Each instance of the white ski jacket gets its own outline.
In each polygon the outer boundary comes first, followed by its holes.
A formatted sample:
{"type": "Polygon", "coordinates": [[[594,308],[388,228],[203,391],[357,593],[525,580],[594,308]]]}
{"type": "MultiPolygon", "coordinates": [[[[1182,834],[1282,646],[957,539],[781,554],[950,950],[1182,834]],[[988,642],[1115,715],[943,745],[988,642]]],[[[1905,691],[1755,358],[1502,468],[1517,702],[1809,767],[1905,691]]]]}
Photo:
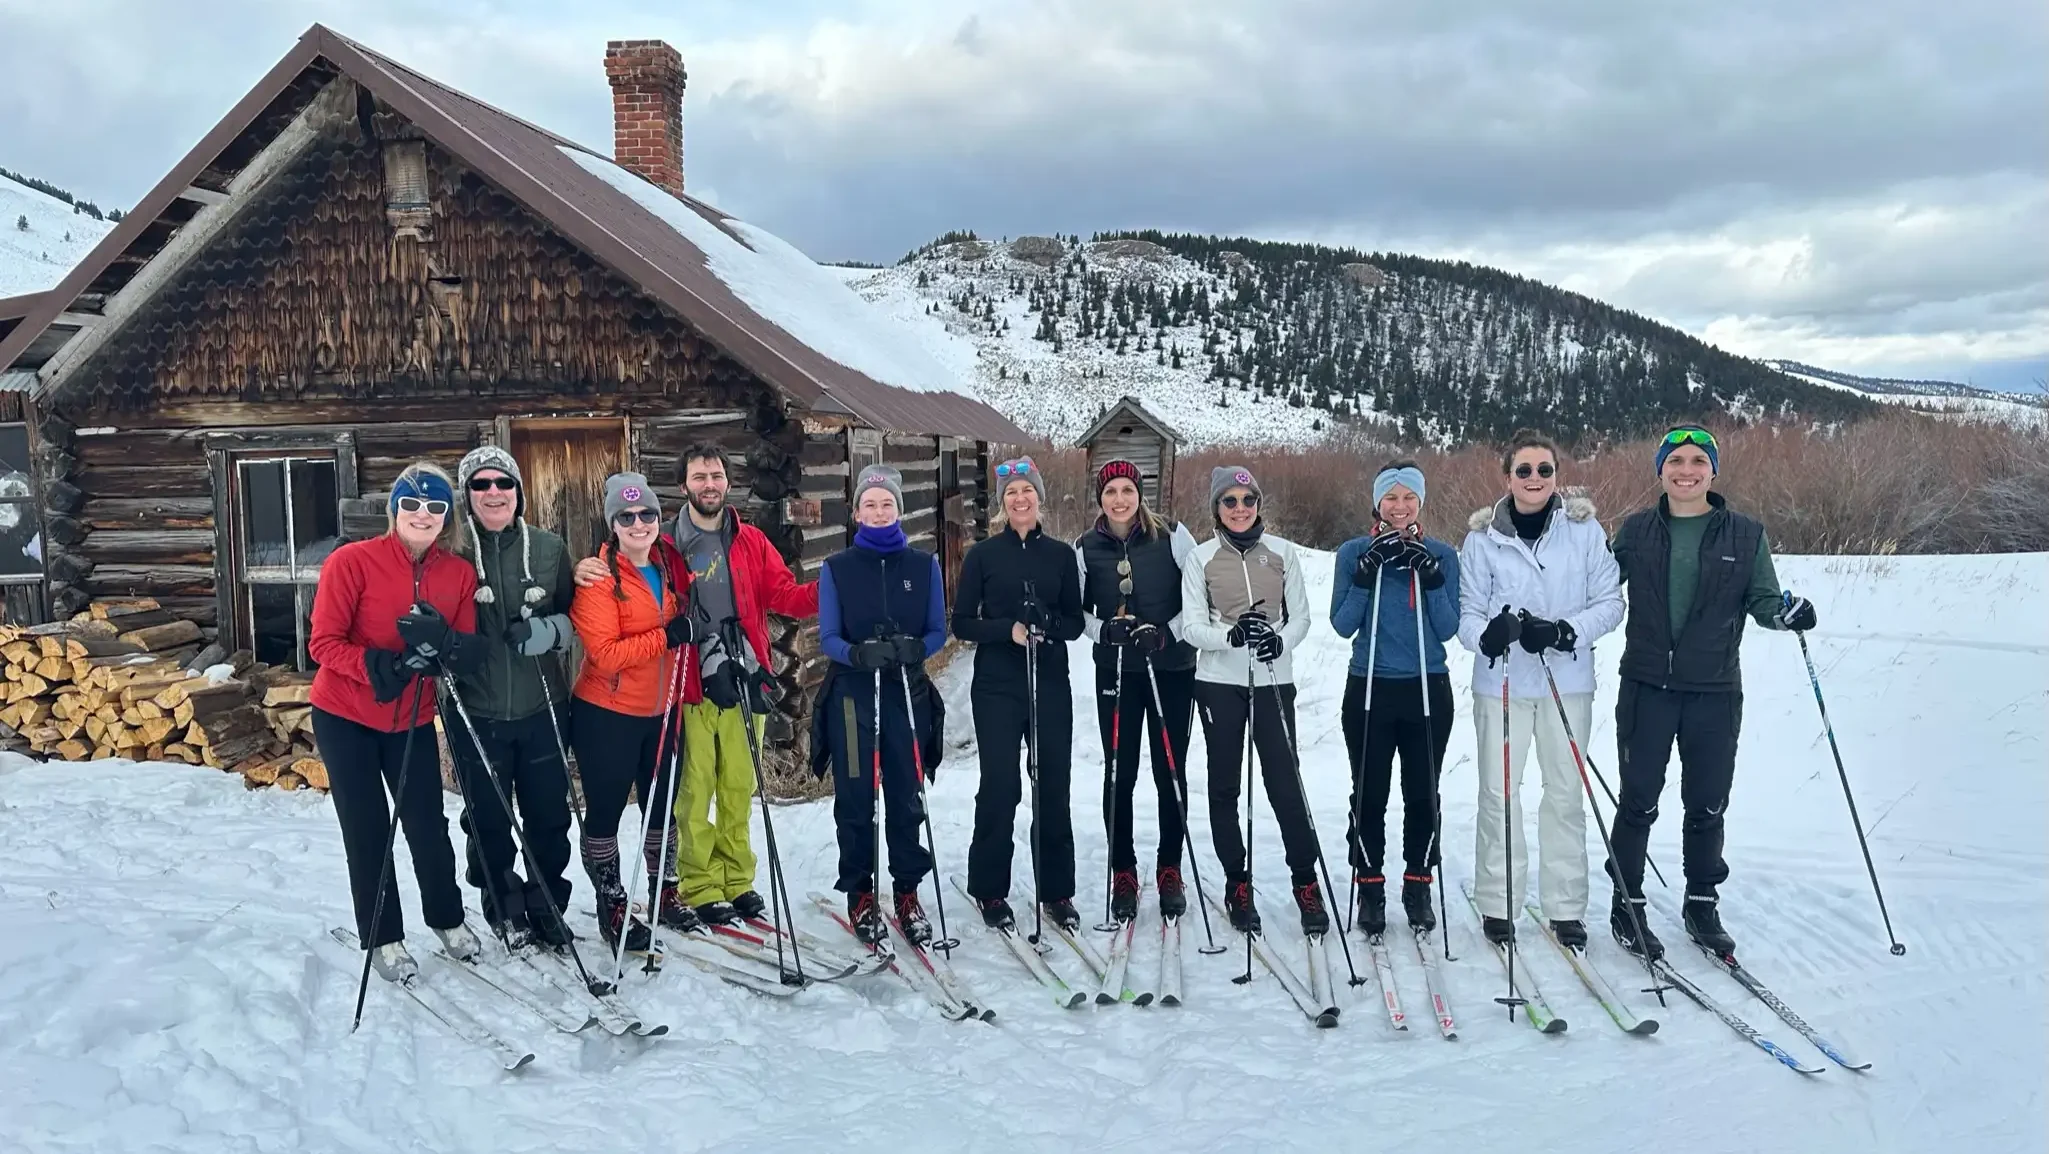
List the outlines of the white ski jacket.
{"type": "Polygon", "coordinates": [[[1592,694],[1595,690],[1593,643],[1619,626],[1625,610],[1618,567],[1590,499],[1576,492],[1555,501],[1550,520],[1534,547],[1519,538],[1509,517],[1509,497],[1476,511],[1469,520],[1469,533],[1460,551],[1460,643],[1476,654],[1471,685],[1476,695],[1498,700],[1504,675],[1512,698],[1547,698],[1550,693],[1537,657],[1513,643],[1505,659],[1492,663],[1479,654],[1480,637],[1488,622],[1505,606],[1541,618],[1568,621],[1578,639],[1573,653],[1547,652],[1544,656],[1562,694],[1592,694]]]}
{"type": "Polygon", "coordinates": [[[1256,685],[1293,684],[1292,657],[1309,632],[1310,612],[1301,560],[1294,544],[1268,531],[1248,550],[1240,552],[1220,532],[1196,546],[1182,564],[1182,638],[1198,650],[1196,676],[1198,681],[1246,686],[1249,673],[1256,685]],[[1266,614],[1283,641],[1283,650],[1270,675],[1266,663],[1253,661],[1249,649],[1230,646],[1228,634],[1240,615],[1255,604],[1266,614]]]}

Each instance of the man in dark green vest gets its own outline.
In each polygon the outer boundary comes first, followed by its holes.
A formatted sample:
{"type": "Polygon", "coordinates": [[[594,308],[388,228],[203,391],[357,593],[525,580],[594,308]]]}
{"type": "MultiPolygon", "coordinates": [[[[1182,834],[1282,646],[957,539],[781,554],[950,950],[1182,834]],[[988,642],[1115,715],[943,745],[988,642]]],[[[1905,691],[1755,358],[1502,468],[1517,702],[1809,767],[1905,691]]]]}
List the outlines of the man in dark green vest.
{"type": "Polygon", "coordinates": [[[1675,740],[1680,754],[1686,931],[1702,948],[1733,957],[1734,943],[1720,922],[1716,891],[1730,873],[1723,856],[1723,818],[1731,790],[1742,708],[1739,650],[1746,615],[1769,630],[1807,630],[1817,622],[1810,602],[1781,592],[1764,528],[1757,520],[1734,511],[1710,489],[1719,469],[1719,447],[1712,433],[1696,425],[1675,426],[1660,440],[1655,463],[1664,492],[1657,505],[1625,518],[1612,543],[1629,598],[1616,720],[1621,790],[1612,837],[1615,856],[1606,866],[1615,886],[1610,927],[1626,950],[1661,957],[1664,947],[1646,927],[1640,942],[1627,903],[1643,906],[1642,883],[1647,845],[1675,740]]]}

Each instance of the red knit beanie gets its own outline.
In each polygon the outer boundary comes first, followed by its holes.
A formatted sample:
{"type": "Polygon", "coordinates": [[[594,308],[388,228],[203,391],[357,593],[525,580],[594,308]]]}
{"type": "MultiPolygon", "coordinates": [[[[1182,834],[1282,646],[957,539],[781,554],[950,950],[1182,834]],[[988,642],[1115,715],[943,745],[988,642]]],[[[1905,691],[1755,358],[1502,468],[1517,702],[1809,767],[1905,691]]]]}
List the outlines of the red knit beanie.
{"type": "Polygon", "coordinates": [[[1135,463],[1124,459],[1114,459],[1107,462],[1099,469],[1096,478],[1095,491],[1099,504],[1103,492],[1109,482],[1120,478],[1131,481],[1143,500],[1143,482],[1139,468],[1135,463]]]}

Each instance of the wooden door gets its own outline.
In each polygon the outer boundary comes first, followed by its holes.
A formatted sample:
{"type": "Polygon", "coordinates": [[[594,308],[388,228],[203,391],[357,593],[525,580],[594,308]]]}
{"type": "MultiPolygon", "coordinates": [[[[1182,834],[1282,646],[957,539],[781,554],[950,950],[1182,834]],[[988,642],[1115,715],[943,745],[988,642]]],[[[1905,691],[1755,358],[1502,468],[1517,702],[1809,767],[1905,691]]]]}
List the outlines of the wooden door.
{"type": "Polygon", "coordinates": [[[527,519],[564,537],[572,561],[594,555],[608,533],[602,515],[604,479],[627,468],[629,439],[627,421],[619,418],[577,419],[512,419],[509,430],[509,448],[520,465],[526,485],[527,519]]]}

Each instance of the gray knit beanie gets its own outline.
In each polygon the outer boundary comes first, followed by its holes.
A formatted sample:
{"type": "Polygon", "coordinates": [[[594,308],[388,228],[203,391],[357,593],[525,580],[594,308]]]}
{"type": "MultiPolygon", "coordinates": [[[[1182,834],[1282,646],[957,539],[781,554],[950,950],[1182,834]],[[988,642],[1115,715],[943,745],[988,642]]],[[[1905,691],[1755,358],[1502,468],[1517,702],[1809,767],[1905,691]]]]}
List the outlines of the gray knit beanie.
{"type": "Polygon", "coordinates": [[[477,588],[473,598],[480,604],[494,604],[495,593],[488,583],[482,559],[481,530],[469,505],[468,486],[475,474],[488,469],[500,471],[520,483],[515,498],[515,522],[520,534],[523,594],[522,616],[531,616],[531,607],[544,600],[548,593],[533,578],[531,567],[531,545],[528,527],[523,517],[526,506],[523,476],[515,459],[506,449],[493,445],[484,445],[471,451],[458,462],[457,487],[465,521],[471,536],[473,560],[476,569],[477,588]]]}
{"type": "Polygon", "coordinates": [[[1209,495],[1209,504],[1214,515],[1221,498],[1227,490],[1236,487],[1247,488],[1256,498],[1264,496],[1252,473],[1246,467],[1233,465],[1212,468],[1209,495]]]}
{"type": "Polygon", "coordinates": [[[899,516],[904,512],[904,498],[902,490],[902,477],[900,471],[890,466],[877,464],[868,466],[862,470],[855,484],[853,500],[857,510],[862,497],[868,489],[880,488],[889,492],[895,500],[899,516]]]}
{"type": "Polygon", "coordinates": [[[643,474],[636,472],[624,472],[611,475],[605,482],[603,512],[608,531],[618,513],[637,505],[660,514],[661,506],[658,496],[643,474]]]}
{"type": "Polygon", "coordinates": [[[999,502],[1003,493],[1011,482],[1023,480],[1032,485],[1042,505],[1045,500],[1045,489],[1043,475],[1029,455],[1000,463],[996,468],[996,485],[999,502]]]}

